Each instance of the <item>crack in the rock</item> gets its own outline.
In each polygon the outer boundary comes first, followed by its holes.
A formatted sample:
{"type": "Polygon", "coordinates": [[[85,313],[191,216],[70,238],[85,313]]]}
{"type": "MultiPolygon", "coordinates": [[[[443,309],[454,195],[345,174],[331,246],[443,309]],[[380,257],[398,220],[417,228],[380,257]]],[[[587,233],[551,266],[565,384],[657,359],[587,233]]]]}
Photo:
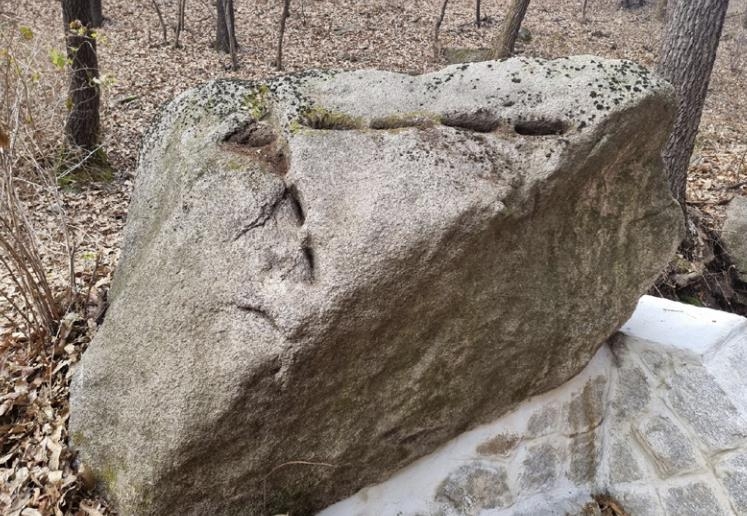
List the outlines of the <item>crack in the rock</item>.
{"type": "Polygon", "coordinates": [[[307,244],[302,247],[302,251],[307,264],[309,275],[309,281],[313,283],[315,272],[315,259],[314,252],[310,245],[307,244]]]}
{"type": "Polygon", "coordinates": [[[296,185],[293,184],[287,187],[287,194],[290,201],[293,209],[298,221],[299,226],[304,225],[306,216],[304,209],[300,199],[296,185]]]}
{"type": "Polygon", "coordinates": [[[234,236],[233,241],[237,240],[250,231],[258,227],[264,226],[267,222],[276,212],[282,203],[286,198],[288,190],[287,187],[271,202],[266,204],[261,208],[260,213],[254,220],[245,226],[234,236]]]}
{"type": "Polygon", "coordinates": [[[271,315],[263,308],[256,306],[252,305],[248,305],[237,303],[236,307],[244,312],[254,314],[263,319],[267,321],[275,330],[279,330],[277,323],[272,315],[271,315]]]}

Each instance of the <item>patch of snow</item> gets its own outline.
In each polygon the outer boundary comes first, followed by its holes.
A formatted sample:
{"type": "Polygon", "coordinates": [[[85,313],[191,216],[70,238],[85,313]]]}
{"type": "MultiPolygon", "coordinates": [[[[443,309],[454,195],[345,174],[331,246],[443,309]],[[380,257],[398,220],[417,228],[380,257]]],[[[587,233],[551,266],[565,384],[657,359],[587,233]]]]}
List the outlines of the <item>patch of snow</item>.
{"type": "Polygon", "coordinates": [[[688,350],[702,356],[710,349],[725,341],[736,330],[747,325],[747,319],[731,313],[680,303],[666,299],[645,295],[639,300],[636,310],[620,331],[629,336],[672,347],[688,350]]]}

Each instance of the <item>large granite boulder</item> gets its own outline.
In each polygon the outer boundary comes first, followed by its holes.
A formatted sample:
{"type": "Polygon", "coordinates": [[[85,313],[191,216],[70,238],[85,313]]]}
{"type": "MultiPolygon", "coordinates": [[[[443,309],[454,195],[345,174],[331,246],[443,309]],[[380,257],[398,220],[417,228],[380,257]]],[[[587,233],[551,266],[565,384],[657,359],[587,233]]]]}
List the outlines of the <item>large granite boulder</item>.
{"type": "Polygon", "coordinates": [[[307,514],[391,474],[464,430],[496,417],[528,397],[560,385],[583,368],[603,341],[630,316],[639,297],[670,259],[681,237],[680,211],[664,183],[659,156],[675,107],[671,88],[634,63],[583,56],[551,61],[520,59],[455,66],[417,77],[373,70],[339,73],[316,72],[264,82],[217,81],[187,92],[166,107],[146,137],[107,319],[82,360],[71,387],[71,436],[82,457],[104,483],[123,514],[307,514]]]}

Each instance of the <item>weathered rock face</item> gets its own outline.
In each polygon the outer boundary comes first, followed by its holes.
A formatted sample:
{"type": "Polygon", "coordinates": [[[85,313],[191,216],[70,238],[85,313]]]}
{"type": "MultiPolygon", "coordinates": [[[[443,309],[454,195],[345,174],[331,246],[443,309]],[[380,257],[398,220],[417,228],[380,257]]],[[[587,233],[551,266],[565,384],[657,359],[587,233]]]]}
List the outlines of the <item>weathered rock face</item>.
{"type": "Polygon", "coordinates": [[[726,212],[726,217],[722,233],[722,241],[737,270],[740,280],[747,283],[747,198],[740,197],[736,197],[730,202],[726,212]]]}
{"type": "Polygon", "coordinates": [[[659,152],[675,108],[670,88],[631,62],[578,57],[548,62],[523,59],[455,66],[419,78],[380,71],[306,74],[265,83],[215,82],[185,93],[169,105],[146,138],[108,317],[82,361],[72,386],[71,430],[83,459],[100,475],[124,514],[303,514],[322,507],[386,476],[468,428],[502,414],[523,399],[559,385],[582,369],[604,339],[628,318],[638,298],[671,257],[681,234],[680,210],[670,196],[661,171],[659,152]]]}

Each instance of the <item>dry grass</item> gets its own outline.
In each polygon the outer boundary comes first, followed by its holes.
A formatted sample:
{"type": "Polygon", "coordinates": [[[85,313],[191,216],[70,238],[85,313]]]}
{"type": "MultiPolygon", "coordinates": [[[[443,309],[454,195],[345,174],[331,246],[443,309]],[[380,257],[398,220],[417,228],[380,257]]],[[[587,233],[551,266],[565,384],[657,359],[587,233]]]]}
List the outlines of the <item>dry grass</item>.
{"type": "Polygon", "coordinates": [[[43,514],[86,513],[95,514],[100,504],[94,501],[86,502],[78,468],[67,445],[67,398],[70,365],[78,359],[95,326],[88,324],[96,270],[86,272],[76,267],[74,237],[57,182],[77,165],[66,166],[55,159],[61,140],[59,131],[64,111],[64,74],[52,66],[46,50],[35,36],[33,30],[3,16],[0,20],[0,90],[3,100],[0,109],[0,312],[5,320],[0,350],[0,513],[28,516],[43,514]],[[39,214],[29,211],[41,199],[50,215],[42,229],[39,225],[39,214]]]}

